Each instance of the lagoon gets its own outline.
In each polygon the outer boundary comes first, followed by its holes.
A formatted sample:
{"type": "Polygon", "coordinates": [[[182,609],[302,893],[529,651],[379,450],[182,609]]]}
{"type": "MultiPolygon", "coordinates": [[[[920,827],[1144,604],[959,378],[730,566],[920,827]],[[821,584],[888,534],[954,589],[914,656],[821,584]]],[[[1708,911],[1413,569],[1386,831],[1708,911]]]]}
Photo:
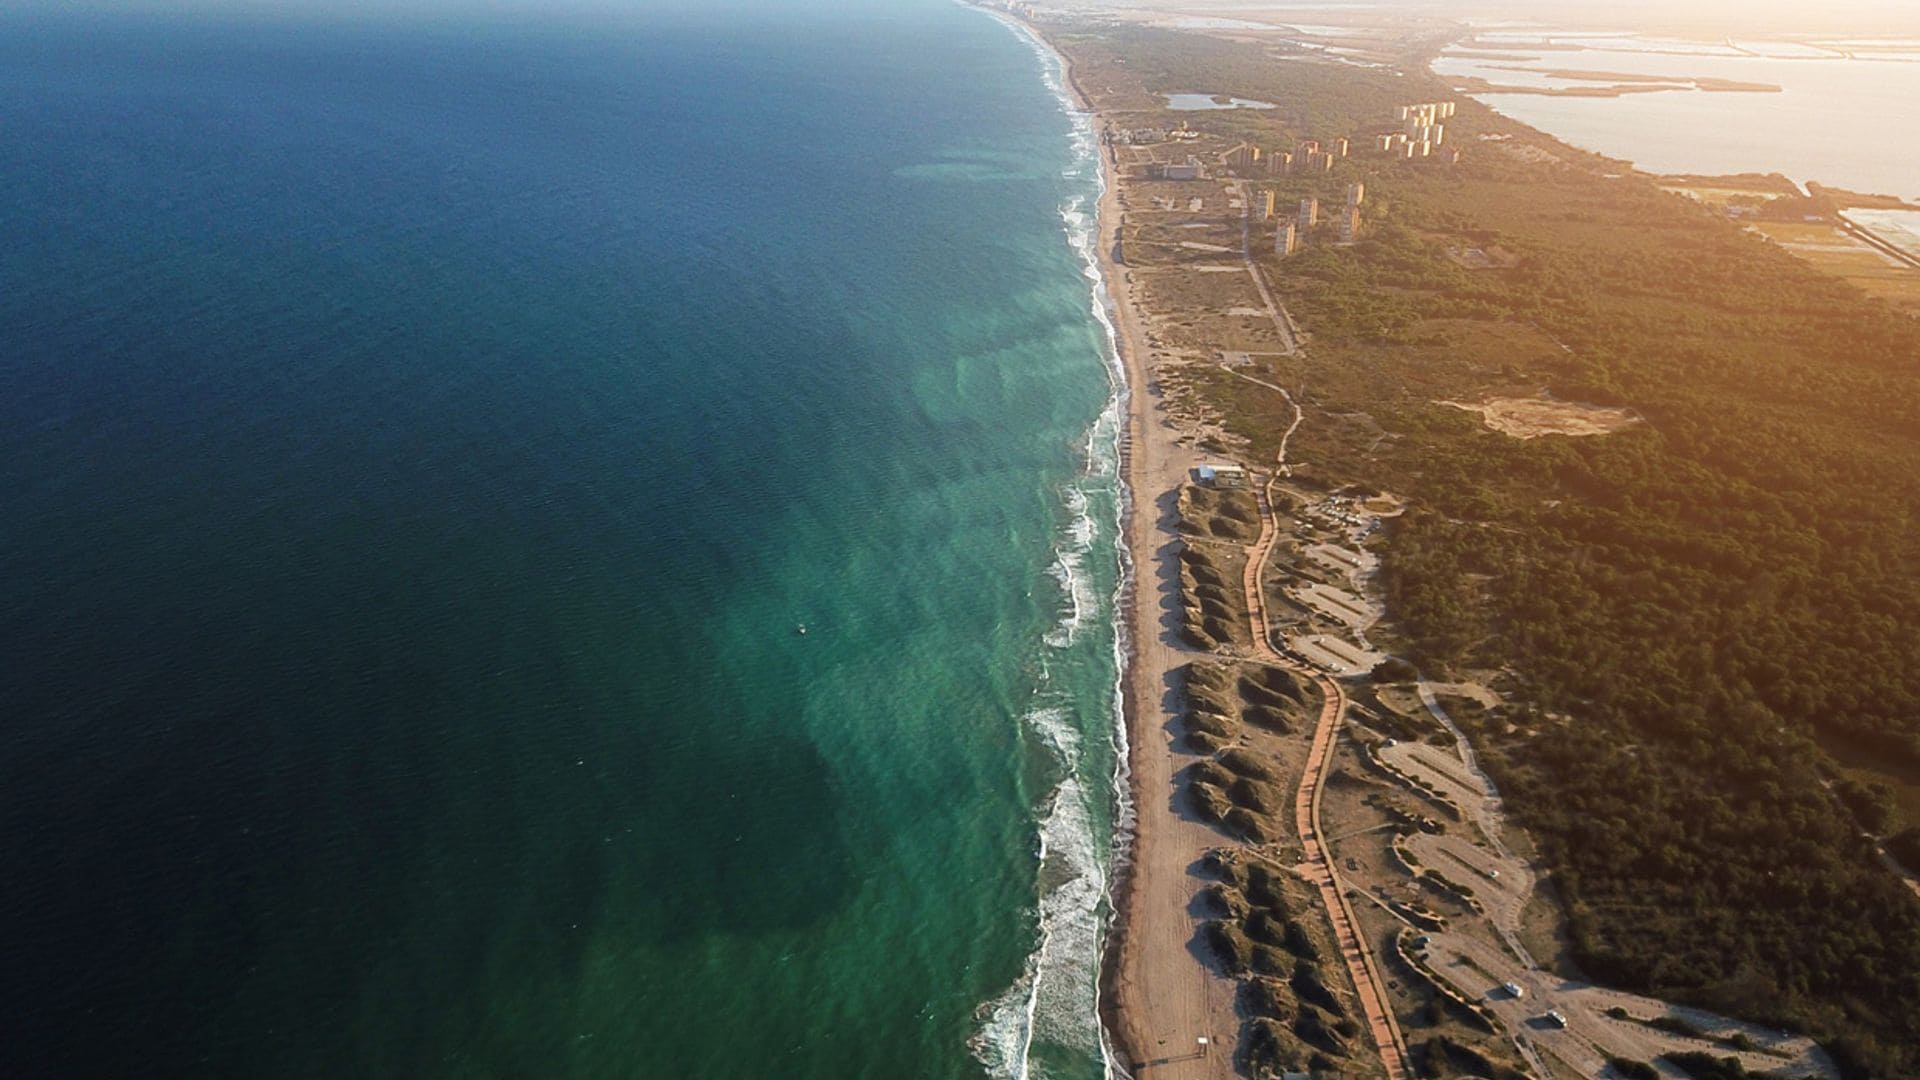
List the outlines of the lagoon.
{"type": "Polygon", "coordinates": [[[1686,78],[1701,77],[1778,85],[1781,93],[1665,91],[1608,98],[1489,93],[1471,95],[1502,113],[1581,147],[1634,162],[1640,169],[1662,173],[1782,172],[1801,182],[1810,180],[1844,188],[1920,199],[1920,143],[1908,136],[1920,94],[1920,55],[1908,59],[1802,58],[1740,55],[1723,46],[1680,43],[1648,38],[1608,38],[1603,45],[1571,51],[1517,53],[1511,61],[1443,54],[1432,67],[1441,76],[1480,77],[1496,84],[1556,87],[1581,83],[1549,76],[1551,71],[1587,71],[1686,78]]]}

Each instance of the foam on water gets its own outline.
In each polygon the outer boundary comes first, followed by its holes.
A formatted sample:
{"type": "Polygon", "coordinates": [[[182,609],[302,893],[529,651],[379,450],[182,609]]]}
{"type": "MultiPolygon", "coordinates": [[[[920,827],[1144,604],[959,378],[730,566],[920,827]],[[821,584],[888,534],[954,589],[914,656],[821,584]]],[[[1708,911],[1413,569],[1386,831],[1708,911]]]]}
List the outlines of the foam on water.
{"type": "Polygon", "coordinates": [[[1122,704],[1127,640],[1121,603],[1131,585],[1133,566],[1121,538],[1131,498],[1120,470],[1120,447],[1129,396],[1109,299],[1100,269],[1095,204],[1105,188],[1093,118],[1077,110],[1068,89],[1063,59],[1021,24],[1000,18],[1035,50],[1046,81],[1071,123],[1073,159],[1061,177],[1084,189],[1068,196],[1060,209],[1063,230],[1082,267],[1112,391],[1104,409],[1086,431],[1083,474],[1061,493],[1068,520],[1057,542],[1051,572],[1063,591],[1061,620],[1044,639],[1070,663],[1075,649],[1097,645],[1083,636],[1104,621],[1115,681],[1099,720],[1112,742],[1112,768],[1105,777],[1091,777],[1082,739],[1091,718],[1077,714],[1048,687],[1055,665],[1045,664],[1036,706],[1021,719],[1025,728],[1049,752],[1060,778],[1037,810],[1036,944],[1015,984],[980,1008],[981,1026],[973,1041],[974,1054],[992,1076],[1022,1079],[1046,1074],[1035,1046],[1063,1049],[1113,1075],[1113,1059],[1100,1017],[1099,978],[1103,946],[1112,910],[1110,888],[1114,870],[1123,864],[1133,827],[1122,704]],[[1098,597],[1089,558],[1112,557],[1116,585],[1110,597],[1098,597]],[[1111,505],[1111,519],[1096,522],[1096,505],[1111,505]],[[1111,822],[1102,847],[1102,816],[1111,822]]]}
{"type": "Polygon", "coordinates": [[[1055,560],[1049,571],[1062,588],[1064,609],[1061,620],[1045,637],[1046,644],[1054,648],[1069,648],[1074,644],[1079,631],[1092,620],[1097,612],[1098,604],[1085,570],[1084,560],[1093,547],[1096,529],[1089,512],[1089,500],[1086,490],[1078,485],[1066,488],[1063,498],[1072,519],[1054,548],[1055,560]]]}
{"type": "MultiPolygon", "coordinates": [[[[1098,1023],[1098,977],[1107,881],[1093,819],[1097,812],[1079,778],[1068,771],[1044,803],[1038,839],[1040,893],[1037,906],[1037,943],[1016,983],[982,1010],[983,1026],[973,1041],[975,1054],[994,1076],[1022,1078],[1040,1074],[1032,1059],[1036,1043],[1067,1049],[1087,1059],[1105,1062],[1104,1039],[1098,1023]]],[[[1042,705],[1029,712],[1023,722],[1069,770],[1081,763],[1081,737],[1072,711],[1057,705],[1042,705]]]]}

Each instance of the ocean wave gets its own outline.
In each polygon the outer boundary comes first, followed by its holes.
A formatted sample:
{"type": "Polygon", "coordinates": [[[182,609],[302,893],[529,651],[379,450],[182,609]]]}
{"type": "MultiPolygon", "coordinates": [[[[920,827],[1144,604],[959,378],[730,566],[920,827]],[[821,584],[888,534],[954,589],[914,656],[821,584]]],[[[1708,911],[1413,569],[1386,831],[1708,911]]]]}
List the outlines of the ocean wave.
{"type": "MultiPolygon", "coordinates": [[[[1062,200],[1061,226],[1087,280],[1090,314],[1099,327],[1111,392],[1103,408],[1086,429],[1082,475],[1061,492],[1068,521],[1056,543],[1051,571],[1063,590],[1061,620],[1044,638],[1053,650],[1069,650],[1098,641],[1083,635],[1104,617],[1112,630],[1106,642],[1115,677],[1103,717],[1114,758],[1106,777],[1090,777],[1083,744],[1086,720],[1060,702],[1038,706],[1022,717],[1023,727],[1054,757],[1061,777],[1037,809],[1038,888],[1032,910],[1037,941],[1014,984],[979,1008],[980,1026],[971,1043],[975,1055],[991,1076],[1022,1080],[1045,1073],[1033,1060],[1036,1044],[1073,1051],[1109,1076],[1116,1075],[1109,1037],[1100,1016],[1100,966],[1112,911],[1112,881],[1124,866],[1135,828],[1123,707],[1128,638],[1123,606],[1135,571],[1123,540],[1132,497],[1123,476],[1121,451],[1130,398],[1111,303],[1100,268],[1097,205],[1105,190],[1094,118],[1078,110],[1068,86],[1063,59],[1024,25],[996,14],[1037,55],[1045,81],[1069,121],[1072,159],[1060,175],[1079,189],[1062,200]],[[1114,557],[1115,589],[1105,600],[1096,594],[1090,558],[1110,548],[1114,557]],[[1113,512],[1105,527],[1095,519],[1095,505],[1110,504],[1113,512]],[[1102,818],[1110,815],[1109,840],[1102,846],[1102,818]],[[1099,780],[1105,781],[1105,799],[1091,793],[1099,780]]],[[[1048,699],[1055,665],[1043,661],[1039,699],[1048,699]]]]}
{"type": "Polygon", "coordinates": [[[1038,1074],[1031,1058],[1036,1043],[1068,1050],[1106,1065],[1105,1036],[1098,1023],[1098,984],[1108,880],[1098,844],[1094,808],[1073,768],[1081,762],[1081,736],[1072,713],[1062,706],[1036,708],[1025,717],[1026,725],[1069,771],[1046,799],[1038,835],[1039,891],[1036,914],[1038,941],[1019,978],[1008,990],[981,1009],[982,1024],[973,1041],[974,1055],[993,1076],[1022,1080],[1038,1074]]]}
{"type": "Polygon", "coordinates": [[[1054,548],[1055,559],[1048,570],[1062,588],[1064,608],[1060,622],[1044,638],[1046,645],[1058,649],[1071,647],[1084,627],[1090,624],[1098,614],[1099,602],[1090,582],[1085,560],[1094,547],[1097,527],[1090,513],[1090,499],[1086,490],[1078,486],[1066,487],[1063,498],[1071,518],[1054,548]]]}

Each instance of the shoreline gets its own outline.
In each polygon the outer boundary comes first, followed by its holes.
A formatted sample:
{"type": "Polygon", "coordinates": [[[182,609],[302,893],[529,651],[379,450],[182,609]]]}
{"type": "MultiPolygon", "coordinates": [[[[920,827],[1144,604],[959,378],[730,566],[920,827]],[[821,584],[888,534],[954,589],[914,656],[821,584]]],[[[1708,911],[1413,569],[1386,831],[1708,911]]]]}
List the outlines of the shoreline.
{"type": "Polygon", "coordinates": [[[1108,909],[1099,950],[1096,1010],[1105,1073],[1109,1077],[1132,1076],[1145,1055],[1144,1037],[1135,1028],[1122,973],[1136,953],[1130,948],[1143,881],[1141,849],[1157,832],[1144,824],[1160,812],[1144,798],[1142,749],[1151,733],[1144,727],[1149,678],[1142,657],[1143,644],[1156,639],[1156,629],[1142,613],[1143,572],[1154,575],[1153,528],[1143,523],[1141,492],[1148,490],[1142,464],[1142,434],[1147,432],[1149,459],[1165,458],[1174,449],[1171,430],[1154,422],[1138,315],[1124,286],[1126,269],[1113,258],[1120,227],[1119,182],[1104,137],[1108,125],[1078,84],[1071,60],[1031,23],[1004,9],[960,0],[997,19],[1054,60],[1066,98],[1062,104],[1088,118],[1100,185],[1093,216],[1092,296],[1106,311],[1105,327],[1118,381],[1117,456],[1118,515],[1115,553],[1119,571],[1113,614],[1117,665],[1114,792],[1116,799],[1105,900],[1108,909]]]}
{"type": "Polygon", "coordinates": [[[1032,24],[996,10],[1056,58],[1072,105],[1091,120],[1102,189],[1095,216],[1095,262],[1125,389],[1118,471],[1124,513],[1119,538],[1123,588],[1114,614],[1124,648],[1118,725],[1124,739],[1125,788],[1134,820],[1130,832],[1116,825],[1114,859],[1109,881],[1110,920],[1102,954],[1098,1001],[1100,1025],[1109,1050],[1109,1075],[1133,1075],[1137,1065],[1153,1061],[1156,1077],[1234,1077],[1231,1048],[1239,1031],[1234,985],[1193,954],[1188,864],[1218,843],[1205,826],[1182,817],[1173,805],[1174,773],[1185,766],[1166,739],[1174,714],[1154,700],[1166,694],[1173,670],[1191,659],[1167,640],[1151,602],[1161,582],[1167,553],[1176,549],[1180,537],[1161,511],[1202,455],[1180,444],[1180,433],[1165,419],[1148,361],[1145,333],[1126,264],[1117,258],[1123,213],[1120,179],[1104,137],[1108,124],[1076,81],[1073,63],[1032,24]]]}
{"type": "Polygon", "coordinates": [[[1182,816],[1173,805],[1174,773],[1185,766],[1168,737],[1175,714],[1155,701],[1168,693],[1173,671],[1191,658],[1162,631],[1153,602],[1179,538],[1162,505],[1173,496],[1202,455],[1180,444],[1180,435],[1165,418],[1149,366],[1145,334],[1125,263],[1116,258],[1122,215],[1120,180],[1104,137],[1108,125],[1076,80],[1073,62],[1033,24],[1004,10],[977,4],[1055,58],[1070,107],[1090,119],[1101,185],[1094,216],[1096,292],[1105,305],[1122,388],[1117,472],[1121,511],[1117,554],[1122,581],[1114,611],[1119,657],[1116,792],[1126,800],[1117,807],[1107,891],[1109,912],[1100,960],[1097,1007],[1108,1076],[1134,1076],[1137,1067],[1152,1062],[1156,1078],[1227,1078],[1235,1076],[1231,1048],[1237,1040],[1236,986],[1193,953],[1189,864],[1219,843],[1205,825],[1182,816]]]}

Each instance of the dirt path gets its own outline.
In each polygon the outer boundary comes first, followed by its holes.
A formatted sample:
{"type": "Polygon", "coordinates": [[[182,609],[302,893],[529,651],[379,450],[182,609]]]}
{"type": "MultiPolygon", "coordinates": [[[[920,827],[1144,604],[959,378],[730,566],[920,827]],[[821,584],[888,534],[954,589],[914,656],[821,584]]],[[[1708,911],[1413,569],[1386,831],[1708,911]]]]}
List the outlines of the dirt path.
{"type": "MultiPolygon", "coordinates": [[[[1295,355],[1299,349],[1298,334],[1291,318],[1273,296],[1263,274],[1253,259],[1251,243],[1252,227],[1252,202],[1244,182],[1236,181],[1236,190],[1242,205],[1242,229],[1241,252],[1247,273],[1252,279],[1283,345],[1284,355],[1295,355]]],[[[1284,461],[1284,448],[1281,457],[1284,461]]]]}

